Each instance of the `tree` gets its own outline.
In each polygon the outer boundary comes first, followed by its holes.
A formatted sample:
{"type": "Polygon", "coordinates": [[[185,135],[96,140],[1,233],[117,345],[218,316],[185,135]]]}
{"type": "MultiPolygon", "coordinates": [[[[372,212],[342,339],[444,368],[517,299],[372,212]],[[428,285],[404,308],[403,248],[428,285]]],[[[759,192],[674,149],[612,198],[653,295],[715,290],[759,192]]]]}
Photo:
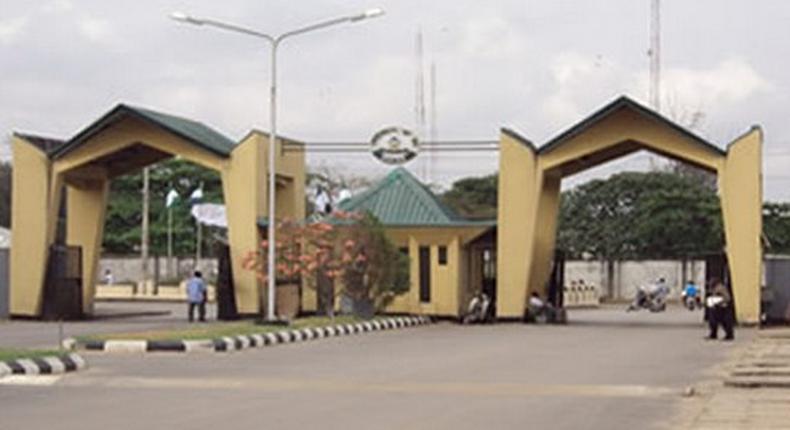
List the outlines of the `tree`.
{"type": "Polygon", "coordinates": [[[767,244],[766,252],[774,254],[790,254],[790,203],[780,203],[766,202],[763,207],[763,230],[767,244]]]}
{"type": "MultiPolygon", "coordinates": [[[[342,190],[347,190],[353,194],[363,190],[371,186],[372,182],[370,178],[347,171],[340,171],[323,165],[315,168],[308,172],[306,176],[306,184],[307,190],[306,200],[307,215],[308,217],[313,214],[315,210],[313,202],[315,194],[319,187],[328,192],[330,196],[337,197],[342,190]]],[[[334,202],[335,205],[340,202],[334,202]]]]}
{"type": "Polygon", "coordinates": [[[487,175],[489,176],[465,178],[454,182],[451,188],[441,196],[442,200],[459,214],[468,218],[485,219],[489,219],[496,218],[497,210],[498,178],[497,174],[487,175]]]}
{"type": "MultiPolygon", "coordinates": [[[[195,254],[196,224],[190,213],[190,205],[187,199],[193,191],[202,185],[204,192],[203,202],[222,203],[222,186],[219,174],[209,169],[182,160],[172,159],[150,166],[150,244],[152,254],[166,255],[168,221],[165,197],[172,186],[182,198],[173,206],[173,246],[175,255],[195,254]]],[[[142,171],[113,179],[111,186],[105,226],[104,250],[111,253],[126,254],[134,252],[139,245],[141,236],[142,186],[142,171]]],[[[203,244],[209,251],[213,240],[208,234],[203,244]]]]}
{"type": "Polygon", "coordinates": [[[11,205],[12,179],[13,169],[11,163],[0,161],[0,226],[10,228],[11,224],[11,205]]]}
{"type": "MultiPolygon", "coordinates": [[[[279,221],[277,227],[278,234],[275,245],[275,275],[277,283],[292,283],[301,284],[315,290],[319,296],[330,295],[319,301],[325,307],[317,311],[333,317],[335,297],[344,292],[357,301],[371,300],[383,306],[393,297],[408,290],[408,262],[386,236],[382,226],[372,215],[351,213],[334,212],[332,223],[325,221],[304,224],[290,219],[279,221]]],[[[261,283],[261,309],[263,309],[264,285],[269,278],[267,259],[269,242],[265,239],[258,250],[251,251],[244,260],[244,268],[255,271],[261,283]]]]}
{"type": "Polygon", "coordinates": [[[714,192],[698,182],[686,177],[664,172],[625,172],[603,179],[594,180],[562,193],[559,226],[558,245],[572,257],[592,256],[606,260],[657,258],[680,258],[712,252],[720,252],[723,247],[723,233],[718,198],[714,192]]]}
{"type": "Polygon", "coordinates": [[[384,309],[395,297],[408,291],[410,283],[409,274],[409,258],[400,251],[387,237],[383,225],[374,215],[366,212],[349,233],[349,239],[353,245],[350,251],[351,255],[365,256],[352,260],[350,265],[343,275],[343,283],[347,294],[358,303],[372,302],[373,308],[377,310],[384,309]]]}

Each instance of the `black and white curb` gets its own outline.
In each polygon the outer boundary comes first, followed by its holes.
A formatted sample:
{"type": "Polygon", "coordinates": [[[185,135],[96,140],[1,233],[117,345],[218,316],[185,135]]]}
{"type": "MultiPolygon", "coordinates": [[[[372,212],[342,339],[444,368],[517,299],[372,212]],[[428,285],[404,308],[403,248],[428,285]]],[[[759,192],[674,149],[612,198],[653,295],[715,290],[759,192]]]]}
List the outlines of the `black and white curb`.
{"type": "Polygon", "coordinates": [[[433,321],[427,316],[415,316],[413,317],[395,317],[350,324],[339,324],[331,326],[284,330],[260,334],[225,337],[209,340],[137,341],[115,340],[77,342],[73,339],[67,339],[63,344],[68,348],[73,349],[78,348],[90,351],[117,352],[182,352],[211,351],[222,352],[300,342],[310,340],[416,326],[429,324],[433,321]]]}
{"type": "Polygon", "coordinates": [[[340,324],[332,326],[317,327],[279,331],[261,334],[226,337],[214,340],[214,351],[229,351],[270,346],[281,344],[293,343],[317,339],[402,328],[428,324],[432,322],[429,317],[421,316],[414,317],[399,317],[387,318],[351,324],[340,324]]]}
{"type": "Polygon", "coordinates": [[[80,370],[86,367],[86,362],[82,357],[74,353],[70,353],[57,356],[48,356],[35,358],[0,361],[0,378],[9,375],[39,375],[60,374],[80,370]]]}

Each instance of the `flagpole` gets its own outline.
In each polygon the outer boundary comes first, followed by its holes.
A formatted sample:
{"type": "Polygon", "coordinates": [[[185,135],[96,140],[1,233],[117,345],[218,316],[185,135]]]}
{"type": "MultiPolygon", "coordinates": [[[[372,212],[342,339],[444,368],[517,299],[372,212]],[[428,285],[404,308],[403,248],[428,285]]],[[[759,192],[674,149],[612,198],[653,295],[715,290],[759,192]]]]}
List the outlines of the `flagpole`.
{"type": "Polygon", "coordinates": [[[198,270],[198,266],[201,258],[201,254],[202,232],[202,225],[198,219],[196,218],[197,229],[196,250],[195,265],[195,269],[198,270]]]}
{"type": "Polygon", "coordinates": [[[172,230],[173,221],[172,208],[172,204],[167,208],[168,216],[167,244],[167,254],[168,258],[167,263],[168,273],[171,278],[174,277],[172,260],[173,256],[172,230]]]}

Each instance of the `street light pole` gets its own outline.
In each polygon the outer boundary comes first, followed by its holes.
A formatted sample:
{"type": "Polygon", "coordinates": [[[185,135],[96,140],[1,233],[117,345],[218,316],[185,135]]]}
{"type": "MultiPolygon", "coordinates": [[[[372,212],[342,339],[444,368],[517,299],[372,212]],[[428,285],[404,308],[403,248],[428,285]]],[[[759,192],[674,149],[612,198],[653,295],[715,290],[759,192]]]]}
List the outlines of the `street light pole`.
{"type": "Polygon", "coordinates": [[[277,116],[277,54],[280,43],[287,38],[332,26],[344,23],[352,23],[384,15],[383,9],[370,9],[362,13],[326,20],[274,36],[233,24],[226,23],[212,19],[196,18],[184,13],[176,12],[171,14],[171,18],[177,21],[200,26],[205,25],[264,39],[271,44],[270,108],[270,132],[268,158],[268,205],[267,240],[268,244],[267,279],[267,287],[268,287],[266,320],[273,321],[277,319],[275,313],[276,278],[275,261],[275,231],[276,223],[275,219],[276,199],[276,167],[275,162],[277,141],[278,137],[276,124],[277,116]]]}

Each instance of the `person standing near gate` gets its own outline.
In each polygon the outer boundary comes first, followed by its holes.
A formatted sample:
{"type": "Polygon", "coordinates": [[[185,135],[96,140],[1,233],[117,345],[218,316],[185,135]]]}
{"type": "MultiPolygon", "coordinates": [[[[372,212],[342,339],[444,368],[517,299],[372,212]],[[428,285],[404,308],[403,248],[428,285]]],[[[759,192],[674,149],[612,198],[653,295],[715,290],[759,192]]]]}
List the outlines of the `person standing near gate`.
{"type": "Polygon", "coordinates": [[[188,280],[186,286],[188,302],[188,321],[193,323],[195,307],[198,309],[198,313],[199,321],[204,322],[205,320],[206,310],[207,288],[200,271],[195,271],[193,277],[188,280]]]}
{"type": "Polygon", "coordinates": [[[724,330],[725,334],[724,341],[730,341],[734,339],[734,319],[732,309],[732,299],[730,294],[724,283],[717,279],[713,279],[711,283],[712,288],[706,300],[708,325],[710,330],[708,339],[715,340],[718,336],[718,328],[720,324],[724,330]]]}

